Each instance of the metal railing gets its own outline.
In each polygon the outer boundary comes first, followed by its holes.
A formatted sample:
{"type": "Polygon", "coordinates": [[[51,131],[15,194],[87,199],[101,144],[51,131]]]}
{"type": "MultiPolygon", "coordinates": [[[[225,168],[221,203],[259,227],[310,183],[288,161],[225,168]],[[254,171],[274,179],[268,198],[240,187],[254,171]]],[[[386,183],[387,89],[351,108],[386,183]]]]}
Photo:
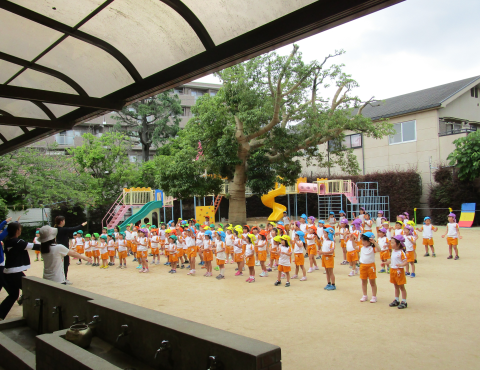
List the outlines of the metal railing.
{"type": "Polygon", "coordinates": [[[126,205],[139,205],[149,203],[155,199],[155,191],[150,188],[132,188],[128,189],[123,189],[123,203],[126,205]]]}

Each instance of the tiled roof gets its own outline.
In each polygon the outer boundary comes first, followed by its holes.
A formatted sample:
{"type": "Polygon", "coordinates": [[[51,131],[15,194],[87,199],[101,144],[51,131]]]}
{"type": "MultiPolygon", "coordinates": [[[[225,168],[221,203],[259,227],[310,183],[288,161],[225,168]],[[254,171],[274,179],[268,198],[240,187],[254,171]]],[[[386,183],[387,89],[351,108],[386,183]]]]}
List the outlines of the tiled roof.
{"type": "Polygon", "coordinates": [[[476,81],[480,82],[480,76],[474,77],[454,82],[422,90],[394,97],[376,102],[380,105],[373,106],[369,105],[363,109],[363,115],[374,120],[382,118],[386,118],[415,112],[432,108],[439,107],[444,101],[471,84],[476,81]]]}

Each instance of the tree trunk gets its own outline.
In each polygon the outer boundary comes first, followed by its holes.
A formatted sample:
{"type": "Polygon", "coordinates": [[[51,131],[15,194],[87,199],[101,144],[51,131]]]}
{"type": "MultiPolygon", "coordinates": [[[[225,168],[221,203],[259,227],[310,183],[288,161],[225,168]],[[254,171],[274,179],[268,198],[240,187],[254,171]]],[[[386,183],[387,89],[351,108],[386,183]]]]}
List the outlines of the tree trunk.
{"type": "Polygon", "coordinates": [[[230,224],[237,225],[242,225],[242,226],[246,224],[246,198],[245,194],[246,178],[246,172],[245,161],[240,165],[236,166],[235,169],[234,178],[232,183],[230,183],[229,190],[230,197],[229,200],[229,208],[228,219],[230,224]]]}
{"type": "Polygon", "coordinates": [[[142,153],[143,161],[145,162],[149,161],[149,152],[150,146],[151,145],[142,143],[142,153]]]}

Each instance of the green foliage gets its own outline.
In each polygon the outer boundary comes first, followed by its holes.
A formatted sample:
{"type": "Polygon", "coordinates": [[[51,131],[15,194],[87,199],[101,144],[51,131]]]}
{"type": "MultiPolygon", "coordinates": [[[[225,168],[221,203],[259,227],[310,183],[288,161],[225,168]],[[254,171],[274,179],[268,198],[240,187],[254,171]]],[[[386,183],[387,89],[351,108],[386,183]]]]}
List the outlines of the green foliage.
{"type": "Polygon", "coordinates": [[[152,97],[141,100],[123,108],[118,114],[111,117],[117,120],[116,129],[123,132],[130,137],[140,142],[143,150],[143,161],[149,161],[149,151],[152,145],[158,146],[165,144],[168,140],[176,135],[179,129],[180,116],[183,112],[178,95],[172,94],[172,90],[169,90],[152,97]]]}
{"type": "Polygon", "coordinates": [[[118,196],[124,187],[129,187],[134,185],[137,180],[137,173],[136,166],[129,162],[128,151],[131,147],[131,143],[127,136],[119,132],[108,132],[99,138],[89,133],[83,135],[83,144],[68,151],[72,157],[73,163],[79,180],[85,184],[84,192],[88,192],[90,198],[88,203],[91,205],[98,204],[108,204],[113,202],[118,196]]]}
{"type": "Polygon", "coordinates": [[[6,204],[2,198],[0,198],[0,222],[6,219],[8,214],[8,210],[6,204]]]}
{"type": "Polygon", "coordinates": [[[2,165],[0,169],[0,177],[3,183],[0,189],[0,195],[9,206],[23,206],[27,208],[46,206],[55,207],[54,203],[65,202],[72,204],[85,204],[89,198],[85,191],[83,182],[72,169],[71,159],[60,152],[55,150],[56,146],[48,148],[23,148],[2,156],[2,165]]]}
{"type": "Polygon", "coordinates": [[[452,166],[456,166],[458,170],[458,176],[461,181],[472,181],[479,177],[480,177],[480,131],[476,131],[454,141],[456,148],[447,158],[452,166]]]}
{"type": "Polygon", "coordinates": [[[237,192],[235,199],[237,207],[244,201],[238,193],[246,183],[255,193],[262,194],[268,192],[277,181],[287,185],[294,184],[301,170],[303,161],[323,167],[338,165],[348,173],[358,173],[359,166],[353,153],[340,146],[328,156],[318,146],[334,139],[341,143],[346,131],[361,132],[366,136],[378,138],[392,133],[392,125],[385,121],[375,123],[360,114],[365,104],[351,92],[358,85],[350,76],[342,72],[342,65],[325,66],[328,60],[344,52],[340,51],[328,56],[322,63],[315,61],[306,64],[295,45],[290,56],[281,56],[272,52],[231,67],[217,73],[224,85],[215,96],[203,95],[192,109],[194,115],[178,138],[161,150],[159,186],[168,193],[180,196],[205,195],[216,191],[215,184],[207,174],[216,174],[234,181],[229,190],[237,192]],[[332,99],[321,96],[323,88],[328,88],[332,83],[338,91],[332,99]],[[198,145],[201,141],[202,155],[198,156],[198,145]]]}

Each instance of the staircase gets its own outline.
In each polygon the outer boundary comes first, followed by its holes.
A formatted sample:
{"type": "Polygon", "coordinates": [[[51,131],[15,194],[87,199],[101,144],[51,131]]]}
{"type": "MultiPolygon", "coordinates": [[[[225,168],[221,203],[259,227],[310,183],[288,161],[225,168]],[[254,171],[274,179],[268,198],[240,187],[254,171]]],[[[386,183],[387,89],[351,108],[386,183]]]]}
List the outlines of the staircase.
{"type": "Polygon", "coordinates": [[[131,206],[123,204],[123,192],[117,199],[102,220],[102,227],[106,227],[108,229],[112,229],[120,223],[127,212],[130,210],[131,206]]]}

